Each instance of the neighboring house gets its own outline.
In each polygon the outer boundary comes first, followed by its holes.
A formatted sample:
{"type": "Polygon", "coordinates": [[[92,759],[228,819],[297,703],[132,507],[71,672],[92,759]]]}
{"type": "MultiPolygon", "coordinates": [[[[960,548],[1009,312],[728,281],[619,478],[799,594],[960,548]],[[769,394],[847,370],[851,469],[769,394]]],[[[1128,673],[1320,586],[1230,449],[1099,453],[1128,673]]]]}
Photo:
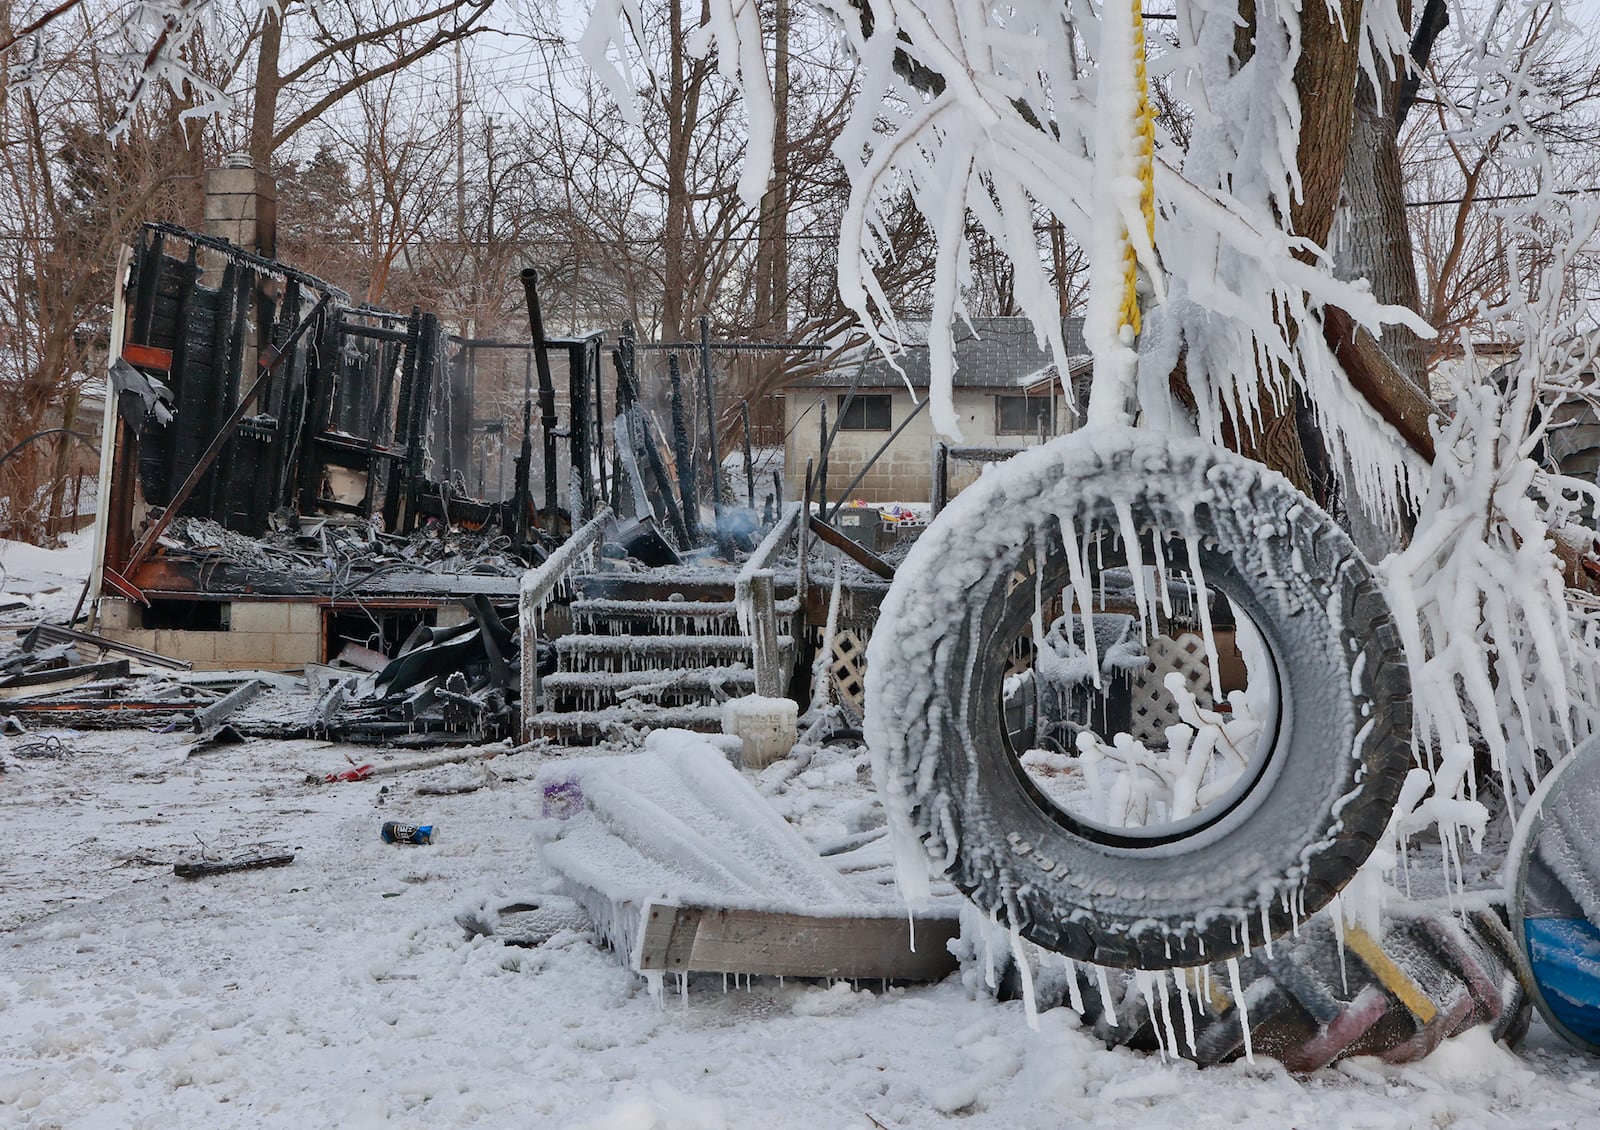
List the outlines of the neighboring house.
{"type": "MultiPolygon", "coordinates": [[[[954,403],[963,433],[959,442],[937,435],[926,408],[894,439],[847,497],[867,502],[928,502],[931,496],[933,452],[940,439],[959,448],[1020,448],[1072,429],[1076,418],[1063,398],[1061,382],[1049,352],[1039,347],[1029,318],[993,317],[958,323],[955,333],[954,403]]],[[[825,404],[828,429],[840,422],[828,453],[828,501],[839,501],[848,485],[927,396],[930,366],[925,324],[905,327],[921,344],[909,344],[896,358],[899,370],[875,350],[788,385],[785,392],[785,484],[790,498],[803,494],[807,459],[820,465],[821,419],[825,404]]],[[[1081,317],[1063,319],[1066,350],[1073,363],[1085,356],[1081,317]]],[[[951,494],[972,477],[976,467],[958,461],[950,469],[951,494]]]]}

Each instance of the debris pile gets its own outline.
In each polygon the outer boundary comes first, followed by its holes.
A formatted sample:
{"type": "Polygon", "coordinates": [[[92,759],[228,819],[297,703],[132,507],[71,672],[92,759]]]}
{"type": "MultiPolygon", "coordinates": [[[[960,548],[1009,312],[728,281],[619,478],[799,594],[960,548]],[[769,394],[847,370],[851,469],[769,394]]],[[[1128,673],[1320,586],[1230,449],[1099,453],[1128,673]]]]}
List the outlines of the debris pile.
{"type": "Polygon", "coordinates": [[[44,624],[32,626],[0,659],[0,710],[8,732],[23,733],[38,725],[96,728],[139,725],[171,731],[192,728],[200,745],[252,736],[313,737],[396,743],[493,740],[513,733],[520,662],[514,612],[500,610],[486,597],[478,595],[466,599],[473,618],[449,629],[419,626],[392,661],[362,648],[329,664],[308,664],[304,676],[264,671],[191,673],[188,664],[90,633],[44,624]]]}

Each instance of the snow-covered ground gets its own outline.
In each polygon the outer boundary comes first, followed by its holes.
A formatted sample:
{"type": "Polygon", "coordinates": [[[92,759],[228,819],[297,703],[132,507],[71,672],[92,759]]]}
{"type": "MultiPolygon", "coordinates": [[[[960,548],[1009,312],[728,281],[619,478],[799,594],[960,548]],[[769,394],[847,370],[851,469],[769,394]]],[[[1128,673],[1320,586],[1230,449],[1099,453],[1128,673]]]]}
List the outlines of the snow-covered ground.
{"type": "MultiPolygon", "coordinates": [[[[509,753],[480,762],[323,786],[305,780],[356,763],[398,764],[425,757],[301,741],[258,741],[191,752],[188,734],[59,732],[68,753],[56,759],[19,757],[20,738],[0,740],[0,1127],[404,1126],[579,1127],[598,1130],[882,1128],[1231,1127],[1600,1127],[1600,1065],[1564,1047],[1538,1022],[1518,1053],[1491,1045],[1480,1032],[1453,1040],[1423,1063],[1394,1069],[1366,1059],[1298,1078],[1267,1059],[1204,1070],[1100,1045],[1066,1008],[1043,1013],[1034,1032],[1019,1002],[998,1003],[952,980],[908,989],[759,980],[725,988],[721,977],[700,977],[661,1004],[588,932],[564,932],[535,950],[467,936],[456,915],[539,895],[547,880],[534,833],[544,799],[532,778],[552,752],[509,753]],[[224,858],[263,843],[295,852],[292,865],[191,881],[174,877],[171,863],[203,850],[224,858]],[[421,848],[384,845],[378,827],[388,819],[437,825],[438,843],[421,848]],[[475,791],[438,795],[423,788],[466,785],[475,791]]],[[[772,802],[808,836],[828,839],[870,799],[860,751],[829,747],[772,802]]]]}
{"type": "Polygon", "coordinates": [[[61,548],[48,549],[0,538],[0,624],[48,619],[61,624],[70,616],[80,594],[93,548],[93,527],[64,536],[61,548]]]}

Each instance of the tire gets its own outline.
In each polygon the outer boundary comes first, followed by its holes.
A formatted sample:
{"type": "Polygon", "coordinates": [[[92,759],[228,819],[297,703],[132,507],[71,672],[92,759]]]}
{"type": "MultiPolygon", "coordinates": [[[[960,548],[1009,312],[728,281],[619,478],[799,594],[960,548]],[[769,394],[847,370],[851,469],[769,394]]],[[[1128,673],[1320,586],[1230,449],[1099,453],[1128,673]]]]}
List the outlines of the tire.
{"type": "Polygon", "coordinates": [[[1200,441],[1127,430],[1075,433],[1017,455],[961,494],[924,533],[899,571],[883,605],[868,649],[866,733],[905,875],[913,835],[947,877],[979,906],[1045,949],[1099,965],[1150,970],[1203,964],[1240,953],[1307,920],[1348,882],[1382,836],[1411,758],[1409,681],[1389,612],[1363,559],[1331,519],[1275,472],[1200,441]],[[1050,802],[1022,771],[1000,718],[1005,647],[1033,616],[1033,584],[1012,588],[1014,576],[1037,560],[1044,592],[1065,584],[1070,574],[1060,532],[1063,515],[1080,531],[1118,529],[1118,506],[1141,532],[1186,539],[1197,554],[1206,582],[1253,622],[1277,670],[1278,716],[1255,767],[1226,805],[1159,838],[1125,834],[1071,815],[1050,802]]]}
{"type": "MultiPolygon", "coordinates": [[[[1483,906],[1461,915],[1445,907],[1406,903],[1387,912],[1377,939],[1335,931],[1326,913],[1303,925],[1299,935],[1275,942],[1272,957],[1259,948],[1239,963],[1253,1053],[1276,1058],[1292,1071],[1310,1072],[1352,1055],[1375,1055],[1390,1063],[1415,1062],[1444,1040],[1482,1023],[1492,1038],[1514,1047],[1528,1030],[1531,1001],[1517,974],[1513,940],[1498,907],[1483,906]]],[[[1150,995],[1127,974],[1107,975],[1112,1008],[1101,997],[1098,978],[1044,961],[1033,972],[1035,1004],[1041,1009],[1066,1006],[1076,996],[1086,1028],[1108,1045],[1193,1060],[1204,1066],[1233,1060],[1246,1052],[1242,1023],[1225,968],[1186,973],[1187,1008],[1180,1008],[1175,982],[1146,980],[1150,995]]],[[[994,994],[1003,1000],[1020,998],[1022,982],[1005,940],[995,938],[1001,949],[994,994]]],[[[967,940],[970,954],[984,943],[967,940]]]]}

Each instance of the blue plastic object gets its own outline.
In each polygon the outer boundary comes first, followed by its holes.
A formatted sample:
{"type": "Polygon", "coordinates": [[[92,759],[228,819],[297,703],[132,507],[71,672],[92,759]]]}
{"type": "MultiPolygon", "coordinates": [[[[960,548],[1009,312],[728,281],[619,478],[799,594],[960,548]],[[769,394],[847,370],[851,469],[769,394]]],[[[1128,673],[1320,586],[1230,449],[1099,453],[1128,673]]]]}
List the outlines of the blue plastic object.
{"type": "Polygon", "coordinates": [[[1524,928],[1532,971],[1546,1003],[1563,1025],[1590,1044],[1600,1045],[1600,929],[1584,918],[1535,918],[1525,919],[1524,928]]]}

